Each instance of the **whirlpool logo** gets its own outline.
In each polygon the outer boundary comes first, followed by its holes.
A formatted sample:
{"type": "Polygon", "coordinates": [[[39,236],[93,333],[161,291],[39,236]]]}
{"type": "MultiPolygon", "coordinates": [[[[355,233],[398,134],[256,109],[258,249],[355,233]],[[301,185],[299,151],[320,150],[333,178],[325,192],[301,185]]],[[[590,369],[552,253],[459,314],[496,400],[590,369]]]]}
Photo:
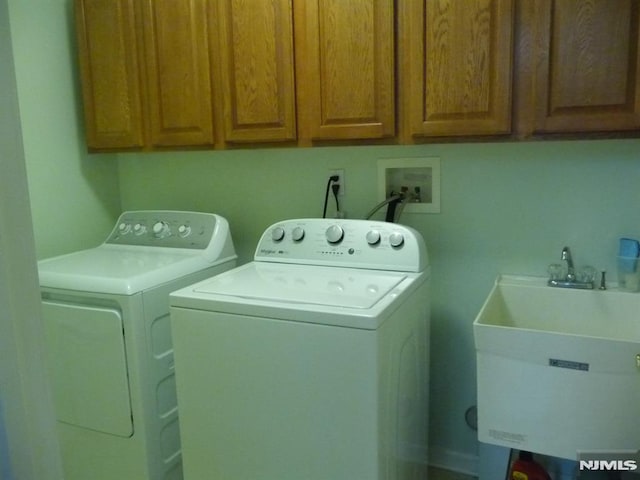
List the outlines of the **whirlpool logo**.
{"type": "Polygon", "coordinates": [[[578,457],[580,471],[638,471],[640,462],[640,451],[627,451],[621,452],[616,452],[581,453],[578,457]]]}

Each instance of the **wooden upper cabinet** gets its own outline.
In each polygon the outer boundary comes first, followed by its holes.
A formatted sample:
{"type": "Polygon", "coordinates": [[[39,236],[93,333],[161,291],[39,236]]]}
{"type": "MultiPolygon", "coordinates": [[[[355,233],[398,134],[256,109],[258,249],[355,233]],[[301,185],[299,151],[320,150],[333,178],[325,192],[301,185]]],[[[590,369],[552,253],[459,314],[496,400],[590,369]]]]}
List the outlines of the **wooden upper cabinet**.
{"type": "Polygon", "coordinates": [[[530,108],[534,132],[582,132],[638,129],[640,125],[640,38],[639,25],[640,9],[638,0],[537,0],[522,13],[522,24],[531,28],[532,54],[527,71],[531,76],[531,98],[523,106],[530,108]]]}
{"type": "Polygon", "coordinates": [[[448,136],[505,134],[511,132],[511,96],[514,18],[514,0],[405,0],[400,16],[400,47],[402,83],[403,132],[406,140],[413,136],[448,136]]]}
{"type": "Polygon", "coordinates": [[[394,0],[294,0],[295,49],[296,79],[299,129],[299,137],[303,139],[349,139],[389,137],[395,135],[394,60],[394,0]]]}
{"type": "Polygon", "coordinates": [[[134,10],[134,0],[75,0],[77,33],[87,142],[89,149],[130,148],[141,148],[144,143],[141,88],[141,73],[137,54],[136,17],[134,10]]]}
{"type": "Polygon", "coordinates": [[[152,146],[212,145],[214,141],[213,124],[213,108],[211,91],[206,0],[145,0],[142,17],[145,42],[145,54],[147,78],[148,108],[150,123],[150,142],[152,146]]]}
{"type": "Polygon", "coordinates": [[[224,140],[228,142],[252,142],[292,140],[296,138],[296,125],[292,10],[290,0],[216,0],[211,3],[212,51],[216,60],[212,77],[220,80],[220,86],[217,90],[222,94],[224,107],[221,120],[224,125],[224,140]]]}

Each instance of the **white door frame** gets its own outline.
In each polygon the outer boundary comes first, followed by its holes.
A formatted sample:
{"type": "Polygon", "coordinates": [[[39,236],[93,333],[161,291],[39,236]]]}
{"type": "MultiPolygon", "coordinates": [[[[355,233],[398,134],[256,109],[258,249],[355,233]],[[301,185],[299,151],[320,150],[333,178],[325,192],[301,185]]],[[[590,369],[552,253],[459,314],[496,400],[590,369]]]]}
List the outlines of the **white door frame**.
{"type": "Polygon", "coordinates": [[[40,300],[34,239],[31,217],[13,56],[7,0],[0,0],[0,71],[0,479],[5,480],[62,480],[62,470],[52,400],[44,365],[40,300]]]}

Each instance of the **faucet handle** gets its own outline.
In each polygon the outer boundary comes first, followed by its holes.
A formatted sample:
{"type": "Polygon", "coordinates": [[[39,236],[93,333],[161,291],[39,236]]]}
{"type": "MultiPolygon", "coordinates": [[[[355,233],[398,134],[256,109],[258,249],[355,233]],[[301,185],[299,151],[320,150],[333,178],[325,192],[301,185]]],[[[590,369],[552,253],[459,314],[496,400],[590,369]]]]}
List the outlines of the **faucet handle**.
{"type": "Polygon", "coordinates": [[[584,266],[579,269],[577,277],[578,281],[585,282],[595,282],[597,274],[597,270],[591,266],[584,266]]]}
{"type": "Polygon", "coordinates": [[[564,279],[565,274],[564,273],[564,268],[562,264],[554,263],[553,263],[549,265],[547,270],[550,276],[551,281],[552,280],[560,280],[564,279]]]}

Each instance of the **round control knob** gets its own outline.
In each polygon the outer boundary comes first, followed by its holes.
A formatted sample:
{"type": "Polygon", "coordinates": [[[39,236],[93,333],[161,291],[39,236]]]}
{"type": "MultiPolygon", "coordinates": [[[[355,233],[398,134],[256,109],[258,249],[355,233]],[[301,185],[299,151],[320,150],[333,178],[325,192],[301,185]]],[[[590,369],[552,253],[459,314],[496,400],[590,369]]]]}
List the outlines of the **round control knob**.
{"type": "Polygon", "coordinates": [[[376,230],[370,230],[366,235],[366,240],[369,245],[375,245],[379,244],[381,237],[380,232],[376,230]]]}
{"type": "Polygon", "coordinates": [[[326,238],[328,242],[334,244],[339,243],[343,239],[344,235],[344,231],[341,226],[336,225],[332,225],[325,231],[326,238]]]}
{"type": "Polygon", "coordinates": [[[140,236],[138,235],[143,235],[146,231],[146,227],[143,225],[139,223],[136,223],[133,228],[134,234],[140,236]]]}
{"type": "Polygon", "coordinates": [[[404,238],[402,234],[398,232],[392,232],[389,238],[390,245],[393,247],[398,247],[402,246],[404,242],[404,238]]]}
{"type": "Polygon", "coordinates": [[[128,234],[131,230],[131,226],[128,224],[123,222],[118,225],[118,230],[120,234],[124,235],[128,234]]]}
{"type": "Polygon", "coordinates": [[[183,224],[178,227],[178,232],[179,236],[183,238],[188,236],[191,232],[191,227],[183,224]]]}
{"type": "Polygon", "coordinates": [[[155,237],[159,238],[163,238],[169,235],[170,231],[169,225],[166,222],[162,221],[158,221],[153,225],[152,230],[155,237]]]}
{"type": "Polygon", "coordinates": [[[301,241],[304,237],[305,236],[305,232],[303,228],[301,227],[295,227],[292,232],[292,237],[293,241],[297,242],[301,241]]]}
{"type": "Polygon", "coordinates": [[[284,237],[285,236],[285,232],[283,228],[281,227],[276,227],[271,231],[271,236],[273,241],[277,242],[281,241],[284,237]]]}

